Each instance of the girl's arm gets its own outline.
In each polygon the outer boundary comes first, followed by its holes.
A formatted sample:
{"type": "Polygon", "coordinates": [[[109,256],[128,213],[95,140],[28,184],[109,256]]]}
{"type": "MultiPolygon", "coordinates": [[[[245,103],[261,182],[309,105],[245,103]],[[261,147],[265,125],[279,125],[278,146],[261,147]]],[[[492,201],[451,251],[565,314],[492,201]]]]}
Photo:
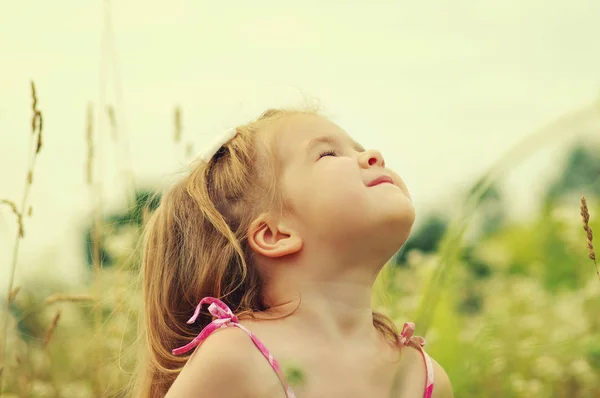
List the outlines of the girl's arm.
{"type": "Polygon", "coordinates": [[[175,381],[168,392],[165,398],[210,398],[217,397],[224,398],[257,397],[264,388],[264,374],[254,366],[255,357],[261,355],[249,338],[244,332],[235,328],[224,328],[213,333],[192,355],[175,381]]]}

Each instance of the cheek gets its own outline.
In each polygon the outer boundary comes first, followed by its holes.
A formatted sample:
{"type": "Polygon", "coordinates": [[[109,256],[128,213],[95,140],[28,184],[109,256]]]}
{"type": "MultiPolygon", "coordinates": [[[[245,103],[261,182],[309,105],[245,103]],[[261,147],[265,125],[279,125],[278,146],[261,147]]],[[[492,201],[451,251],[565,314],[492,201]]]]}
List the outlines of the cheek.
{"type": "Polygon", "coordinates": [[[311,206],[314,213],[315,217],[330,221],[325,222],[339,222],[345,219],[358,217],[364,210],[369,208],[369,198],[361,177],[359,172],[347,168],[332,166],[326,170],[312,181],[312,185],[306,190],[311,193],[311,206]]]}
{"type": "Polygon", "coordinates": [[[315,193],[313,207],[317,211],[322,214],[332,218],[337,219],[362,212],[368,207],[368,200],[364,191],[344,185],[342,180],[336,183],[332,183],[322,186],[322,189],[315,193]]]}
{"type": "Polygon", "coordinates": [[[293,176],[289,174],[287,189],[290,201],[298,214],[307,220],[309,219],[319,224],[328,220],[338,220],[358,211],[367,206],[367,197],[359,170],[341,161],[332,161],[327,164],[320,165],[320,168],[313,173],[293,176]]]}
{"type": "Polygon", "coordinates": [[[320,171],[315,173],[314,188],[322,193],[321,198],[323,202],[327,203],[331,202],[341,204],[358,200],[359,201],[364,200],[365,194],[365,187],[359,170],[356,166],[354,161],[350,159],[335,159],[323,165],[320,171]]]}

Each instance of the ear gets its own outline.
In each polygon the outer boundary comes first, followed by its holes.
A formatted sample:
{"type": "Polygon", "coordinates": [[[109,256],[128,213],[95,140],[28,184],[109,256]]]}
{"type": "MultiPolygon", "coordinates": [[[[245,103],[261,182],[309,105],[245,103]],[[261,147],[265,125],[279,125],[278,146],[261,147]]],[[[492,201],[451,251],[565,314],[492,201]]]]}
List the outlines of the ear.
{"type": "Polygon", "coordinates": [[[277,258],[296,253],[302,248],[303,242],[299,234],[280,220],[276,220],[266,214],[262,214],[250,224],[248,231],[248,242],[253,251],[268,258],[277,258]]]}

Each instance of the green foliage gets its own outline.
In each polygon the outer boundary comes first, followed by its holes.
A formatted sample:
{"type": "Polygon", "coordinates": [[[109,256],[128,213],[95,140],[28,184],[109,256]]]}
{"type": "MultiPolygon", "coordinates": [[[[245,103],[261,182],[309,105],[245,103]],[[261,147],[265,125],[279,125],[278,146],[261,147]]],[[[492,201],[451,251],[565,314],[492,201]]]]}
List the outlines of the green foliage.
{"type": "Polygon", "coordinates": [[[422,225],[411,236],[409,240],[397,254],[394,259],[395,263],[401,266],[406,262],[408,252],[412,250],[418,250],[424,253],[430,253],[436,250],[439,242],[447,231],[448,222],[443,216],[436,214],[427,217],[422,225]]]}
{"type": "Polygon", "coordinates": [[[123,211],[110,214],[103,219],[99,226],[91,225],[87,227],[84,236],[84,241],[86,257],[86,261],[89,267],[93,268],[94,248],[94,227],[99,229],[98,249],[100,261],[103,267],[111,267],[118,261],[115,257],[115,253],[112,253],[109,245],[107,245],[107,240],[117,240],[121,239],[121,234],[127,234],[131,235],[130,231],[137,231],[143,224],[144,213],[155,211],[160,202],[160,195],[154,192],[142,190],[136,192],[132,205],[123,211]]]}
{"type": "Polygon", "coordinates": [[[589,195],[600,196],[600,156],[598,156],[598,148],[593,145],[581,143],[576,146],[569,152],[564,169],[558,178],[549,186],[546,197],[546,202],[552,203],[570,193],[575,192],[580,195],[584,193],[589,195]]]}

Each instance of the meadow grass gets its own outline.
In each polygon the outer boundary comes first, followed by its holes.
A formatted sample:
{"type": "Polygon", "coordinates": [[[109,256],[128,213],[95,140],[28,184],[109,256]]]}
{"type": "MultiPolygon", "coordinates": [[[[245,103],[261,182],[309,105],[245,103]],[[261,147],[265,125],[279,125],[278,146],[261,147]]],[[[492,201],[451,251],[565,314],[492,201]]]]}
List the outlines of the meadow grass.
{"type": "MultiPolygon", "coordinates": [[[[464,235],[487,190],[510,169],[539,149],[543,144],[568,134],[571,126],[591,111],[587,108],[568,115],[536,132],[512,149],[486,172],[470,192],[435,253],[410,252],[405,267],[385,266],[376,283],[373,301],[376,308],[391,316],[399,325],[406,320],[416,320],[418,334],[426,335],[429,351],[446,369],[453,383],[456,396],[492,397],[600,396],[600,321],[597,316],[600,306],[600,283],[582,283],[572,290],[549,291],[539,279],[540,264],[548,260],[549,247],[555,247],[557,241],[537,241],[538,247],[522,245],[523,236],[542,235],[539,224],[554,230],[570,259],[576,259],[580,252],[570,246],[571,241],[580,242],[581,236],[572,236],[569,227],[555,221],[553,213],[539,215],[539,220],[494,233],[480,242],[480,253],[495,273],[488,279],[474,277],[461,253],[464,235]],[[481,310],[466,313],[461,309],[470,290],[484,298],[481,310]],[[522,263],[525,271],[513,272],[507,263],[522,263]]],[[[16,216],[17,229],[2,329],[1,353],[2,391],[5,396],[32,396],[123,397],[139,357],[137,349],[139,313],[142,305],[138,274],[141,225],[127,230],[135,236],[131,244],[114,253],[115,265],[104,267],[101,249],[109,238],[128,242],[123,232],[110,232],[100,199],[101,182],[95,177],[94,106],[88,105],[85,131],[87,146],[85,174],[93,210],[90,283],[79,287],[79,291],[68,291],[63,286],[45,286],[43,281],[14,287],[20,241],[25,237],[25,217],[33,214],[28,199],[33,179],[35,161],[42,147],[42,114],[37,105],[37,93],[32,82],[32,133],[31,154],[21,203],[4,198],[0,202],[16,216]]],[[[593,223],[587,201],[582,197],[580,210],[587,239],[588,257],[593,260],[599,277],[592,232],[593,223]]],[[[192,144],[184,143],[181,107],[175,107],[173,145],[182,145],[188,153],[192,144]]],[[[115,146],[124,144],[115,108],[107,107],[106,112],[115,146]]],[[[305,375],[297,364],[289,364],[289,381],[302,384],[305,375]]],[[[135,181],[131,178],[125,191],[135,190],[135,181]]],[[[148,218],[144,207],[142,219],[148,218]]],[[[600,209],[592,206],[592,214],[600,209]]]]}
{"type": "Polygon", "coordinates": [[[21,240],[25,237],[25,232],[23,219],[26,209],[30,216],[32,213],[32,206],[27,210],[29,195],[33,180],[35,164],[42,147],[43,118],[42,113],[39,109],[35,84],[32,80],[30,83],[31,90],[32,104],[30,151],[29,162],[24,190],[19,209],[13,201],[6,199],[0,200],[0,204],[4,204],[8,205],[17,217],[18,226],[17,233],[15,240],[9,274],[9,281],[7,291],[6,307],[3,316],[0,340],[0,394],[3,390],[6,361],[6,345],[9,322],[10,306],[16,297],[20,289],[14,287],[14,283],[18,260],[19,249],[21,240]]]}

